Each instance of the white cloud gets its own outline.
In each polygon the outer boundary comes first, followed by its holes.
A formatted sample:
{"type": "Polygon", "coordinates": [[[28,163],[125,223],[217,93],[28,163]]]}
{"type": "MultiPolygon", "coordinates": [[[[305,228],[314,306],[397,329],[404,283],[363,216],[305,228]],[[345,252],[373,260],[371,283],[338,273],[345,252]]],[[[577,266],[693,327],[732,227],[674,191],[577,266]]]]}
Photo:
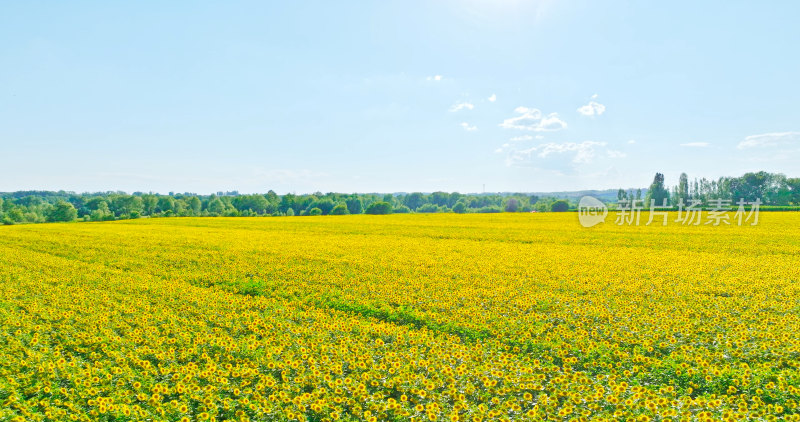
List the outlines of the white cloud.
{"type": "Polygon", "coordinates": [[[596,93],[592,95],[591,98],[592,99],[596,99],[598,96],[598,94],[596,93]]]}
{"type": "Polygon", "coordinates": [[[534,108],[530,108],[519,106],[514,111],[520,115],[506,119],[499,126],[507,128],[533,131],[537,132],[548,131],[557,131],[567,128],[567,123],[560,119],[557,113],[552,113],[546,116],[539,110],[534,108]]]}
{"type": "Polygon", "coordinates": [[[707,142],[691,142],[687,143],[683,143],[679,146],[701,148],[708,147],[710,144],[707,142]]]}
{"type": "Polygon", "coordinates": [[[635,144],[636,142],[636,140],[632,139],[631,139],[626,142],[629,144],[635,144]]]}
{"type": "Polygon", "coordinates": [[[493,102],[495,102],[497,98],[496,95],[497,94],[492,94],[489,98],[488,96],[488,101],[493,102]]]}
{"type": "Polygon", "coordinates": [[[442,75],[436,75],[432,76],[428,76],[426,79],[429,81],[437,81],[437,82],[442,80],[442,75]]]}
{"type": "Polygon", "coordinates": [[[507,165],[524,165],[539,162],[539,163],[548,161],[563,162],[565,159],[569,165],[586,164],[591,163],[594,159],[596,155],[596,149],[605,146],[606,142],[587,141],[577,143],[571,142],[559,143],[551,142],[542,144],[522,150],[510,151],[507,161],[507,165]]]}
{"type": "Polygon", "coordinates": [[[470,110],[474,109],[474,104],[467,102],[462,102],[464,103],[459,103],[452,106],[450,109],[451,112],[455,112],[466,109],[466,110],[470,110]]]}
{"type": "Polygon", "coordinates": [[[736,146],[738,149],[759,148],[781,146],[786,146],[794,144],[800,146],[800,132],[781,132],[777,133],[768,133],[748,136],[736,146]]]}
{"type": "Polygon", "coordinates": [[[627,156],[627,154],[621,151],[615,150],[608,150],[607,149],[606,154],[608,158],[623,158],[627,156]]]}
{"type": "Polygon", "coordinates": [[[470,125],[470,124],[466,122],[463,122],[459,124],[461,125],[460,126],[465,129],[463,130],[470,131],[476,131],[478,128],[476,126],[470,125]]]}
{"type": "Polygon", "coordinates": [[[587,116],[602,115],[606,109],[605,105],[598,103],[594,101],[590,101],[589,103],[578,108],[577,111],[581,114],[587,116]]]}

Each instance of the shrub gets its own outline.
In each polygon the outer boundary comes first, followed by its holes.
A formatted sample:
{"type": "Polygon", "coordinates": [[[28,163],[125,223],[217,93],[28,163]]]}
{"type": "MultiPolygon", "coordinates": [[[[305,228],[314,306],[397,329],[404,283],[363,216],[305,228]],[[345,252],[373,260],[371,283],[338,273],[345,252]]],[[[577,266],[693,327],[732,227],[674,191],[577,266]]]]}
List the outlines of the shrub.
{"type": "Polygon", "coordinates": [[[316,207],[313,208],[308,211],[308,215],[313,216],[317,216],[322,215],[322,211],[320,208],[316,207]]]}

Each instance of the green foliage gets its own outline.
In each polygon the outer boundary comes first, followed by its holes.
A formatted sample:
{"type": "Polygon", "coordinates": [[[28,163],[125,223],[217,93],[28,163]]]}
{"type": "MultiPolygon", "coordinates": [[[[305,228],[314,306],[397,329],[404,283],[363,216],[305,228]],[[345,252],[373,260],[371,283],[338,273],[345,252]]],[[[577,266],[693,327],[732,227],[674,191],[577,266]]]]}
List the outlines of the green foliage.
{"type": "Polygon", "coordinates": [[[322,215],[329,215],[332,210],[335,206],[334,202],[330,199],[325,199],[317,200],[312,202],[307,208],[309,211],[313,208],[317,208],[321,210],[322,215]]]}
{"type": "Polygon", "coordinates": [[[345,215],[349,214],[349,210],[345,204],[338,204],[331,210],[330,214],[333,215],[345,215]]]}
{"type": "MultiPolygon", "coordinates": [[[[201,216],[279,216],[312,215],[311,209],[319,209],[322,215],[347,213],[360,214],[365,212],[365,204],[372,206],[371,213],[433,213],[452,212],[456,213],[547,212],[565,207],[553,203],[566,198],[576,203],[577,197],[566,195],[539,196],[521,193],[489,194],[463,194],[439,191],[428,194],[417,192],[406,194],[364,194],[316,193],[298,195],[290,193],[279,195],[272,191],[262,194],[240,194],[236,191],[205,195],[190,193],[172,193],[168,194],[109,192],[83,194],[61,191],[19,191],[0,193],[0,221],[5,224],[38,223],[72,216],[59,216],[56,205],[62,202],[69,204],[78,212],[76,218],[85,221],[102,221],[145,217],[201,216]]],[[[649,189],[619,189],[616,200],[630,200],[645,197],[642,206],[648,207],[651,199],[659,206],[666,197],[674,210],[682,199],[685,204],[694,198],[708,205],[716,198],[731,200],[734,205],[740,198],[750,202],[760,198],[763,211],[793,211],[800,205],[800,179],[762,171],[744,174],[740,177],[723,177],[716,180],[698,179],[690,180],[685,173],[680,174],[677,185],[667,188],[663,174],[657,173],[649,189]]],[[[608,194],[603,200],[614,201],[608,194]]]]}
{"type": "Polygon", "coordinates": [[[366,210],[366,214],[379,215],[392,214],[392,206],[388,202],[380,201],[379,202],[375,202],[369,205],[366,210]]]}
{"type": "Polygon", "coordinates": [[[320,208],[314,207],[309,210],[307,215],[312,216],[318,216],[323,214],[322,210],[320,208]]]}
{"type": "Polygon", "coordinates": [[[270,204],[264,196],[255,194],[257,195],[243,195],[235,197],[232,201],[232,205],[241,212],[244,211],[250,211],[251,215],[262,215],[268,212],[271,213],[270,204]]]}
{"type": "Polygon", "coordinates": [[[406,196],[404,200],[404,204],[412,210],[415,210],[421,206],[425,203],[425,199],[423,194],[418,192],[414,192],[406,196]]]}
{"type": "Polygon", "coordinates": [[[471,212],[478,213],[500,213],[503,211],[499,206],[495,205],[493,206],[487,206],[470,210],[471,212]]]}
{"type": "Polygon", "coordinates": [[[649,207],[652,201],[655,206],[660,206],[666,202],[669,198],[669,193],[664,184],[664,175],[660,173],[656,173],[653,181],[649,188],[645,197],[644,206],[649,207]]]}
{"type": "Polygon", "coordinates": [[[352,195],[345,201],[349,214],[359,214],[363,213],[363,203],[361,199],[356,195],[352,195]]]}
{"type": "Polygon", "coordinates": [[[435,213],[442,212],[440,207],[432,203],[428,203],[423,205],[416,209],[416,212],[421,213],[435,213]]]}
{"type": "Polygon", "coordinates": [[[555,212],[563,212],[568,211],[569,207],[569,203],[567,201],[563,200],[557,200],[552,203],[550,207],[550,211],[555,212]]]}
{"type": "Polygon", "coordinates": [[[518,211],[520,207],[519,202],[516,198],[510,198],[506,200],[505,209],[506,212],[516,212],[518,211]]]}
{"type": "Polygon", "coordinates": [[[77,219],[77,211],[71,203],[63,201],[59,201],[53,208],[49,213],[47,217],[47,221],[52,222],[68,222],[73,221],[77,219]]]}

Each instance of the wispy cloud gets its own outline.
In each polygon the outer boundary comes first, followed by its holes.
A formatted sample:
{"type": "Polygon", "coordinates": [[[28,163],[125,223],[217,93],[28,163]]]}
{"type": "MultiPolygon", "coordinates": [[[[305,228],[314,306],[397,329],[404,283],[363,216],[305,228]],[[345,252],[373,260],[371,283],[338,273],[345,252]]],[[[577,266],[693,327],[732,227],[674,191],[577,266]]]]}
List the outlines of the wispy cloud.
{"type": "Polygon", "coordinates": [[[553,142],[543,143],[532,147],[520,150],[509,150],[512,145],[506,144],[496,150],[496,152],[508,151],[506,162],[507,166],[530,166],[546,168],[563,168],[592,163],[597,157],[612,158],[622,158],[626,156],[625,152],[606,149],[607,142],[586,141],[578,143],[572,142],[557,143],[553,142]]]}
{"type": "MultiPolygon", "coordinates": [[[[589,103],[578,108],[577,111],[581,114],[585,116],[593,116],[597,115],[598,116],[603,114],[606,109],[605,105],[599,103],[594,101],[590,101],[589,103]]],[[[596,94],[591,97],[595,99],[596,94]]]]}
{"type": "Polygon", "coordinates": [[[544,136],[540,135],[520,135],[522,136],[517,136],[510,138],[511,143],[512,142],[517,142],[530,141],[535,139],[539,140],[544,139],[544,136]]]}
{"type": "Polygon", "coordinates": [[[450,109],[451,112],[456,112],[462,110],[471,110],[475,108],[474,104],[467,102],[461,102],[463,103],[458,103],[452,106],[450,109]]]}
{"type": "Polygon", "coordinates": [[[466,122],[464,122],[460,123],[460,125],[464,130],[469,131],[475,131],[479,129],[477,127],[466,122]]]}
{"type": "Polygon", "coordinates": [[[526,130],[538,132],[549,131],[557,131],[567,128],[567,123],[560,119],[557,113],[551,113],[547,115],[543,115],[541,111],[535,108],[521,107],[515,108],[515,112],[519,115],[505,120],[499,125],[504,128],[526,130]]]}
{"type": "Polygon", "coordinates": [[[779,132],[775,133],[768,133],[748,136],[736,146],[738,149],[759,148],[794,145],[800,146],[800,132],[779,132]]]}
{"type": "Polygon", "coordinates": [[[568,153],[575,153],[572,162],[577,163],[590,163],[594,156],[594,148],[600,146],[605,146],[606,142],[585,141],[580,143],[574,143],[570,142],[562,143],[545,143],[531,149],[532,151],[536,151],[539,157],[544,158],[553,155],[568,153]]]}
{"type": "Polygon", "coordinates": [[[427,80],[430,81],[440,81],[444,78],[443,77],[442,75],[435,75],[433,76],[429,76],[425,79],[427,80]]]}
{"type": "Polygon", "coordinates": [[[631,139],[626,142],[629,144],[635,144],[637,141],[633,139],[631,139]]]}
{"type": "Polygon", "coordinates": [[[690,142],[688,143],[683,143],[679,145],[682,146],[687,147],[702,148],[707,147],[711,144],[707,142],[690,142]]]}
{"type": "Polygon", "coordinates": [[[497,98],[496,94],[492,94],[489,98],[488,96],[488,101],[493,102],[495,102],[497,98]]]}

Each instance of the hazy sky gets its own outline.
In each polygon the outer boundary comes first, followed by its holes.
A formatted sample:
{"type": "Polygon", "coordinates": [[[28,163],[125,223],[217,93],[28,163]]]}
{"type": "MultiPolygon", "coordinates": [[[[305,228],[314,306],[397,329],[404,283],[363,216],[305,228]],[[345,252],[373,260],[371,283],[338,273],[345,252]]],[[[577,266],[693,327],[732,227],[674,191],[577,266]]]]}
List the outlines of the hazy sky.
{"type": "Polygon", "coordinates": [[[0,10],[0,191],[36,189],[208,192],[237,189],[243,192],[327,192],[462,191],[544,191],[647,186],[657,170],[673,185],[682,170],[694,176],[716,177],[763,169],[800,177],[800,2],[448,0],[345,2],[324,1],[120,2],[6,2],[0,10]]]}

